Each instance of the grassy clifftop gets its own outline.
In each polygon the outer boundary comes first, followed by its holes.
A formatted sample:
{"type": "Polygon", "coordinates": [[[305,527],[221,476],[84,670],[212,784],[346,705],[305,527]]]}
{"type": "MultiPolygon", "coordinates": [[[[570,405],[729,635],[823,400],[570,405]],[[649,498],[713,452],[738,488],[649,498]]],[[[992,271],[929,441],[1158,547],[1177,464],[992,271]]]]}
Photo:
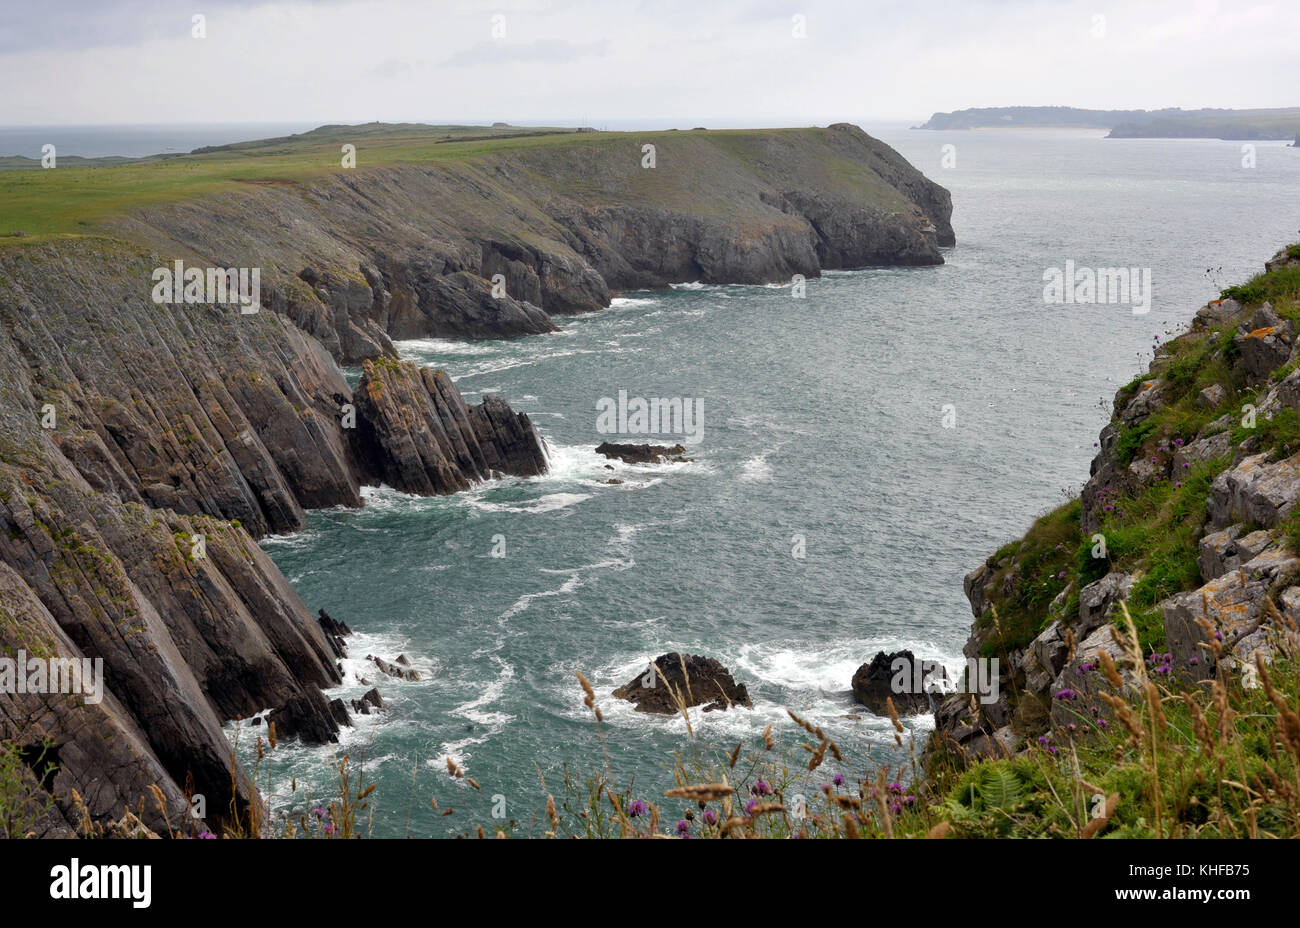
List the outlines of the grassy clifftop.
{"type": "MultiPolygon", "coordinates": [[[[4,158],[0,172],[0,243],[35,237],[84,235],[111,231],[112,221],[140,208],[247,191],[250,186],[308,187],[331,178],[402,165],[416,165],[441,171],[457,171],[467,164],[518,163],[555,192],[594,202],[632,202],[671,208],[722,208],[714,194],[744,186],[747,179],[796,178],[838,194],[856,196],[884,208],[904,210],[909,206],[890,175],[906,163],[887,147],[871,139],[870,156],[841,144],[835,129],[817,128],[706,131],[608,132],[558,128],[476,127],[373,124],[357,126],[328,126],[294,136],[199,149],[190,154],[132,159],[61,159],[54,170],[42,170],[37,159],[4,158]],[[342,167],[344,144],[356,145],[356,171],[342,167]],[[656,169],[642,168],[643,145],[656,146],[656,169]]],[[[727,208],[746,208],[738,198],[722,197],[727,208]]],[[[947,217],[930,217],[945,225],[947,217]]]]}
{"type": "Polygon", "coordinates": [[[160,266],[180,259],[193,266],[258,268],[267,306],[288,316],[345,363],[394,354],[389,338],[514,336],[554,331],[551,315],[599,310],[609,304],[611,290],[662,287],[674,282],[771,283],[818,276],[824,268],[942,264],[940,246],[953,244],[950,196],[886,145],[847,123],[825,128],[634,133],[374,124],[324,127],[298,136],[221,146],[185,155],[103,166],[87,165],[0,171],[0,269],[34,244],[64,247],[79,239],[109,247],[132,246],[160,266]]]}

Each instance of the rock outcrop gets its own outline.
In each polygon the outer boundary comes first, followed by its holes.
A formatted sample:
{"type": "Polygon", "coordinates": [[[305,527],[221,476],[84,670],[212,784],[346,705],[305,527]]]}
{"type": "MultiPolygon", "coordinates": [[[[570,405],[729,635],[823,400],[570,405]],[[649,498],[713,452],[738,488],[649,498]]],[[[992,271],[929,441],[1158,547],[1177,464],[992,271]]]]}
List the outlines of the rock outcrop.
{"type": "Polygon", "coordinates": [[[358,448],[366,470],[385,483],[403,491],[425,495],[446,494],[468,489],[473,482],[500,475],[537,476],[547,471],[543,442],[526,415],[514,413],[500,396],[488,395],[480,406],[468,406],[444,371],[435,371],[407,362],[381,360],[363,363],[363,376],[356,392],[358,448]]]}
{"type": "Polygon", "coordinates": [[[746,687],[735,682],[727,668],[715,659],[698,655],[690,655],[674,652],[657,657],[645,672],[613,691],[613,697],[633,702],[637,711],[661,714],[676,714],[684,707],[704,706],[704,711],[725,710],[732,706],[753,708],[746,687]]]}
{"type": "MultiPolygon", "coordinates": [[[[1300,413],[1300,354],[1293,338],[1295,311],[1284,317],[1267,301],[1261,280],[1234,290],[1242,298],[1211,301],[1197,313],[1190,331],[1161,347],[1147,374],[1119,391],[1080,500],[1044,517],[1021,542],[1008,546],[966,576],[965,587],[975,620],[965,654],[1000,659],[999,698],[985,705],[959,695],[940,704],[932,747],[975,757],[999,756],[1058,728],[1077,732],[1108,724],[1102,653],[1117,667],[1120,688],[1131,692],[1143,675],[1192,684],[1226,674],[1252,676],[1255,660],[1300,653],[1300,554],[1294,549],[1300,488],[1300,442],[1293,425],[1300,413]],[[1125,602],[1150,653],[1137,660],[1119,604],[1125,602]],[[1119,552],[1106,549],[1112,530],[1142,541],[1119,552]],[[1025,603],[1045,587],[1056,592],[1055,598],[1027,610],[1025,603]],[[1170,532],[1186,550],[1167,550],[1170,532]],[[1160,562],[1150,560],[1150,549],[1161,549],[1160,562]],[[1065,538],[1050,550],[1046,539],[1065,538]]],[[[1267,273],[1290,272],[1295,245],[1270,260],[1267,273]]]]}
{"type": "Polygon", "coordinates": [[[898,715],[909,715],[932,712],[950,688],[946,668],[936,661],[917,660],[909,649],[892,653],[878,652],[871,662],[862,664],[854,674],[851,683],[854,699],[877,715],[888,716],[888,703],[891,699],[898,715]]]}

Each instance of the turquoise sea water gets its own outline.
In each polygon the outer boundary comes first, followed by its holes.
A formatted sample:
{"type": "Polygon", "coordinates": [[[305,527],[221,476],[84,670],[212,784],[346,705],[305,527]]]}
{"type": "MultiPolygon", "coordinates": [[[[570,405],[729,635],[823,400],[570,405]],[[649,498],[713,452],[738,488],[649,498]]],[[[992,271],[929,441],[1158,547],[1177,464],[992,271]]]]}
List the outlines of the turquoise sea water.
{"type": "MultiPolygon", "coordinates": [[[[1280,244],[1300,237],[1300,150],[1259,142],[1255,169],[1243,168],[1239,142],[1113,141],[1082,131],[919,132],[889,127],[877,133],[953,193],[957,244],[942,267],[846,271],[810,281],[802,301],[783,288],[685,285],[668,291],[626,293],[608,311],[561,321],[559,334],[502,342],[412,341],[399,345],[406,357],[447,369],[470,400],[495,391],[532,417],[547,438],[554,468],[545,478],[496,482],[453,497],[420,499],[383,488],[369,492],[364,510],[312,512],[304,532],[264,544],[313,610],[323,607],[356,630],[344,696],[356,697],[375,682],[389,707],[383,715],[361,718],[335,748],[283,745],[263,763],[262,778],[278,796],[296,776],[300,794],[328,795],[331,761],[344,752],[376,781],[374,835],[444,836],[490,820],[495,795],[526,834],[545,801],[538,771],[559,799],[564,762],[579,775],[602,762],[602,749],[573,671],[591,678],[606,718],[605,741],[618,781],[655,800],[669,783],[673,752],[688,745],[683,719],[639,715],[608,695],[662,652],[681,650],[717,657],[748,687],[756,708],[694,716],[697,734],[727,750],[741,738],[753,746],[769,722],[783,751],[798,743],[787,707],[822,726],[852,759],[899,762],[888,721],[851,708],[852,672],[878,650],[902,647],[957,665],[971,619],[961,577],[1083,483],[1110,397],[1139,370],[1155,339],[1176,331],[1217,289],[1253,274],[1280,244]],[[605,469],[595,403],[622,390],[631,395],[693,398],[703,404],[703,436],[686,464],[605,469]],[[1123,305],[1044,305],[1042,272],[1069,259],[1081,266],[1151,267],[1155,301],[1145,316],[1123,305]],[[404,652],[424,675],[419,683],[386,679],[363,661],[370,652],[391,659],[404,652]],[[449,755],[482,786],[481,793],[446,776],[449,755]],[[956,145],[956,167],[940,167],[944,144],[956,145]],[[947,403],[954,407],[955,428],[942,427],[947,403]]],[[[923,738],[931,722],[910,722],[923,738]]]]}

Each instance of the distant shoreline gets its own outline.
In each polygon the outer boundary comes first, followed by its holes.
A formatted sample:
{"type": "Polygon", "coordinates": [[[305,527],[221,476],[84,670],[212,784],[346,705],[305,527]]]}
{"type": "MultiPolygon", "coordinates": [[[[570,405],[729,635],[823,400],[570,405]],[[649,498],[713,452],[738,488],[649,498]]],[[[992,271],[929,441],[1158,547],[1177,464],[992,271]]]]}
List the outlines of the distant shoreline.
{"type": "Polygon", "coordinates": [[[1203,138],[1233,141],[1300,141],[1300,107],[1269,109],[1233,110],[1229,109],[1093,110],[1065,107],[1013,107],[976,108],[936,114],[916,129],[957,130],[1019,128],[1044,128],[1061,129],[1084,128],[1107,130],[1109,138],[1203,138]]]}

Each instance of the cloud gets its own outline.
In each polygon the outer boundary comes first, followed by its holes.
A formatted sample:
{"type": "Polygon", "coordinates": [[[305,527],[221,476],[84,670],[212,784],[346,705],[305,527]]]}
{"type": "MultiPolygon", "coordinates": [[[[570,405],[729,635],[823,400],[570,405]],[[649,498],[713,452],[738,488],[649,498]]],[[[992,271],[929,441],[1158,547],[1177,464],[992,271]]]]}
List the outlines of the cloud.
{"type": "Polygon", "coordinates": [[[385,79],[393,79],[401,76],[411,71],[412,67],[409,62],[393,58],[389,58],[369,70],[368,74],[385,79]]]}
{"type": "Polygon", "coordinates": [[[602,125],[647,120],[678,125],[806,124],[891,118],[921,121],[932,113],[972,106],[1059,104],[1099,108],[1294,106],[1294,87],[1300,84],[1300,17],[1282,0],[1134,0],[1106,5],[1093,0],[754,0],[444,0],[96,0],[19,3],[9,0],[0,29],[1,124],[320,121],[539,122],[602,125]],[[207,39],[190,38],[193,11],[207,16],[207,39]],[[1104,37],[1092,35],[1093,16],[1100,8],[1108,17],[1104,37]],[[792,36],[791,16],[806,16],[806,36],[792,36]],[[503,39],[490,38],[501,24],[509,28],[503,39]]]}
{"type": "Polygon", "coordinates": [[[508,43],[504,40],[485,41],[455,54],[443,61],[443,65],[456,67],[480,66],[504,62],[554,62],[567,63],[585,58],[606,56],[609,48],[610,40],[602,40],[585,43],[579,43],[556,39],[545,39],[523,44],[508,43]]]}

